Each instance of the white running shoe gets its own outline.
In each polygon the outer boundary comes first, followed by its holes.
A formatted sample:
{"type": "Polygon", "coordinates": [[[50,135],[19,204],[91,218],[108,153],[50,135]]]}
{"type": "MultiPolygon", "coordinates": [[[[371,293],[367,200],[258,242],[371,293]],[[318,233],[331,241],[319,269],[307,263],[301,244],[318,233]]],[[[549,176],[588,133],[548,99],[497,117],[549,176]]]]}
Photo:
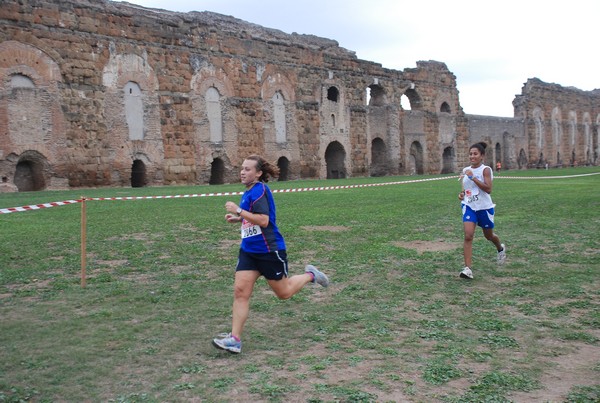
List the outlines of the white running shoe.
{"type": "Polygon", "coordinates": [[[463,278],[469,279],[473,279],[473,274],[470,268],[468,267],[464,267],[462,271],[460,273],[460,277],[463,278]]]}
{"type": "Polygon", "coordinates": [[[501,244],[502,250],[498,252],[497,257],[497,263],[500,265],[504,264],[504,263],[506,259],[506,248],[505,244],[501,244]]]}

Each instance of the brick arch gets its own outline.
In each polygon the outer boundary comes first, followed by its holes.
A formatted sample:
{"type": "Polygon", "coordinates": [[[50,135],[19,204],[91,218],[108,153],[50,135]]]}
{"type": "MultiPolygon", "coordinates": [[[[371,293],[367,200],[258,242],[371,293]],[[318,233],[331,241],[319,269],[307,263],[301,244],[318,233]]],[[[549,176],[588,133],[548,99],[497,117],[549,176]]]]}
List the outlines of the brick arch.
{"type": "Polygon", "coordinates": [[[374,83],[368,86],[370,92],[370,97],[368,101],[368,106],[384,106],[388,103],[386,89],[380,83],[374,83]]]}
{"type": "MultiPolygon", "coordinates": [[[[196,183],[216,183],[222,181],[228,182],[234,180],[234,170],[230,170],[231,162],[239,159],[238,136],[239,131],[236,121],[237,108],[227,100],[237,95],[231,80],[223,70],[210,65],[204,64],[192,77],[190,82],[193,126],[194,126],[194,152],[196,179],[196,183]],[[209,119],[209,106],[206,99],[207,91],[211,88],[216,89],[219,94],[220,110],[219,114],[221,118],[219,141],[215,141],[211,134],[211,119],[209,119]],[[223,172],[221,170],[221,162],[225,163],[223,172]]],[[[212,118],[217,119],[217,115],[212,118]]]]}
{"type": "Polygon", "coordinates": [[[294,81],[285,73],[271,65],[267,65],[262,75],[263,78],[260,91],[263,109],[263,133],[265,152],[269,159],[284,158],[288,161],[286,175],[287,179],[299,177],[301,159],[299,150],[289,147],[290,144],[297,144],[299,140],[298,134],[299,130],[295,112],[295,105],[296,97],[294,81]],[[279,93],[284,99],[276,98],[279,93]]]}
{"type": "MultiPolygon", "coordinates": [[[[37,152],[48,162],[44,169],[46,178],[44,187],[53,189],[53,177],[60,177],[63,182],[68,175],[67,168],[67,154],[65,121],[61,105],[62,94],[59,89],[62,78],[58,64],[48,54],[34,46],[16,41],[0,42],[0,115],[3,121],[1,130],[7,135],[2,146],[5,155],[21,155],[27,152],[37,152]],[[21,75],[30,79],[34,86],[16,89],[12,88],[11,79],[12,75],[21,75]]],[[[5,172],[0,172],[4,176],[12,176],[16,169],[16,161],[10,161],[4,167],[5,172]]]]}
{"type": "Polygon", "coordinates": [[[390,163],[388,155],[388,147],[384,140],[379,135],[371,140],[371,161],[370,172],[371,176],[375,177],[384,176],[389,174],[391,170],[390,163]]]}
{"type": "Polygon", "coordinates": [[[332,141],[327,147],[325,151],[324,158],[326,165],[326,171],[327,179],[342,179],[347,177],[347,160],[346,162],[347,152],[344,146],[339,141],[332,141]]]}
{"type": "Polygon", "coordinates": [[[235,95],[235,92],[232,84],[225,73],[220,69],[214,69],[204,68],[192,76],[190,83],[191,90],[199,95],[204,95],[209,88],[212,87],[216,88],[223,97],[231,97],[235,95]]]}
{"type": "Polygon", "coordinates": [[[13,182],[17,187],[19,191],[35,191],[44,190],[48,185],[51,179],[50,172],[50,165],[45,156],[34,150],[26,150],[20,155],[15,168],[13,182]]]}
{"type": "Polygon", "coordinates": [[[291,81],[287,76],[280,72],[269,72],[270,68],[265,72],[267,73],[266,77],[263,81],[261,88],[261,98],[264,100],[269,100],[279,91],[287,102],[295,102],[295,94],[294,87],[291,81]]]}
{"type": "Polygon", "coordinates": [[[452,113],[457,111],[453,111],[452,102],[449,94],[444,93],[439,95],[435,101],[436,111],[438,113],[442,112],[447,113],[452,113]]]}
{"type": "Polygon", "coordinates": [[[0,77],[5,80],[8,76],[15,74],[22,74],[30,77],[36,86],[40,86],[53,88],[57,91],[57,83],[62,81],[62,76],[60,72],[59,65],[49,56],[41,50],[28,44],[24,44],[17,41],[5,41],[0,44],[0,77]]]}
{"type": "Polygon", "coordinates": [[[410,174],[417,174],[421,175],[425,172],[424,165],[424,152],[423,147],[420,141],[412,141],[409,152],[409,168],[410,174]]]}
{"type": "Polygon", "coordinates": [[[153,92],[158,90],[159,86],[156,74],[151,66],[146,59],[136,54],[127,53],[123,54],[112,54],[103,69],[103,85],[109,88],[121,89],[130,81],[138,84],[143,91],[153,92]]]}
{"type": "Polygon", "coordinates": [[[103,108],[106,119],[106,132],[100,134],[103,140],[103,147],[111,151],[106,156],[103,165],[103,171],[95,174],[108,184],[130,185],[131,179],[132,163],[136,158],[137,153],[147,155],[150,163],[145,166],[149,185],[162,182],[163,173],[164,145],[161,129],[159,101],[157,92],[159,87],[156,73],[145,57],[130,53],[117,54],[112,52],[102,71],[102,81],[106,89],[103,108]],[[142,110],[139,115],[135,114],[128,114],[124,92],[124,88],[131,82],[136,83],[141,91],[142,110]],[[141,126],[143,138],[130,138],[130,128],[133,123],[141,126]],[[133,119],[134,123],[128,120],[133,119]]]}
{"type": "Polygon", "coordinates": [[[445,101],[442,101],[438,109],[439,112],[448,113],[452,113],[451,108],[449,103],[445,101]]]}
{"type": "Polygon", "coordinates": [[[414,111],[415,110],[422,110],[423,108],[423,101],[418,91],[413,88],[408,88],[402,95],[406,96],[410,104],[410,109],[414,111]]]}
{"type": "Polygon", "coordinates": [[[123,158],[127,163],[123,164],[123,168],[119,173],[120,184],[126,186],[130,184],[129,180],[131,176],[132,163],[137,160],[143,161],[145,167],[147,180],[146,184],[156,184],[162,182],[164,174],[162,164],[164,156],[163,147],[155,142],[139,141],[129,141],[123,144],[123,158]]]}

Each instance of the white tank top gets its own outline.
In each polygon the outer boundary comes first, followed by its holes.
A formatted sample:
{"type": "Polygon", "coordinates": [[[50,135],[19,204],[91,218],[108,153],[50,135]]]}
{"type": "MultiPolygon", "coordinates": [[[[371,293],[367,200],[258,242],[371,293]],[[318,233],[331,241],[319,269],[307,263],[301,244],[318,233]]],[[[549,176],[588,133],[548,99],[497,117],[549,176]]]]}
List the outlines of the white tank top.
{"type": "Polygon", "coordinates": [[[475,211],[482,210],[486,210],[495,207],[490,194],[482,190],[470,179],[466,176],[465,171],[469,169],[473,171],[473,176],[480,181],[485,183],[483,173],[486,168],[490,169],[490,176],[493,181],[493,172],[490,167],[483,164],[476,168],[472,168],[471,166],[463,168],[463,187],[465,191],[465,195],[462,203],[467,205],[475,211]]]}

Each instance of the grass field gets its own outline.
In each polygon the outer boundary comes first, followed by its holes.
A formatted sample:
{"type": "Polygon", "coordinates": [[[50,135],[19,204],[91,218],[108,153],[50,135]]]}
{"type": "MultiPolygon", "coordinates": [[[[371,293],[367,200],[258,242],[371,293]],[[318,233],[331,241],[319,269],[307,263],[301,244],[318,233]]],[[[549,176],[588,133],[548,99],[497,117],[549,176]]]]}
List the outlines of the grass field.
{"type": "MultiPolygon", "coordinates": [[[[310,285],[288,301],[277,301],[264,280],[259,280],[253,296],[240,356],[213,349],[210,342],[218,333],[230,330],[233,276],[239,242],[239,227],[224,221],[226,200],[239,201],[239,196],[87,201],[87,287],[80,285],[81,203],[38,210],[0,215],[0,402],[249,402],[600,402],[600,175],[579,175],[598,172],[598,168],[572,168],[568,169],[501,172],[494,182],[497,233],[508,248],[507,264],[497,267],[495,249],[478,231],[474,242],[473,281],[458,278],[462,264],[462,227],[456,178],[353,188],[275,194],[280,228],[286,237],[291,274],[301,273],[305,264],[313,263],[329,275],[332,283],[328,289],[310,285]]],[[[0,194],[0,208],[93,197],[179,195],[243,190],[240,184],[215,186],[112,189],[0,194]]],[[[272,189],[365,184],[423,179],[428,177],[389,177],[320,181],[272,182],[272,189]]]]}

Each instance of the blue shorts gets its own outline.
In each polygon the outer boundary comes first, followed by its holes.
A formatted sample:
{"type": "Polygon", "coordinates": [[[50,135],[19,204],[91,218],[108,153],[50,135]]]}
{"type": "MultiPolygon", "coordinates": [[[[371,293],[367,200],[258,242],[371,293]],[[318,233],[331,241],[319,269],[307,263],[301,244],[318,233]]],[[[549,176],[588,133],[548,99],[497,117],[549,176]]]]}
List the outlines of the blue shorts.
{"type": "Polygon", "coordinates": [[[461,204],[462,208],[463,216],[463,222],[473,222],[482,228],[494,229],[494,208],[483,210],[475,211],[465,204],[461,204]]]}
{"type": "Polygon", "coordinates": [[[288,265],[287,254],[285,250],[276,251],[267,253],[252,253],[246,252],[240,249],[236,269],[236,271],[254,270],[257,271],[268,280],[280,280],[284,277],[288,277],[288,265]]]}

